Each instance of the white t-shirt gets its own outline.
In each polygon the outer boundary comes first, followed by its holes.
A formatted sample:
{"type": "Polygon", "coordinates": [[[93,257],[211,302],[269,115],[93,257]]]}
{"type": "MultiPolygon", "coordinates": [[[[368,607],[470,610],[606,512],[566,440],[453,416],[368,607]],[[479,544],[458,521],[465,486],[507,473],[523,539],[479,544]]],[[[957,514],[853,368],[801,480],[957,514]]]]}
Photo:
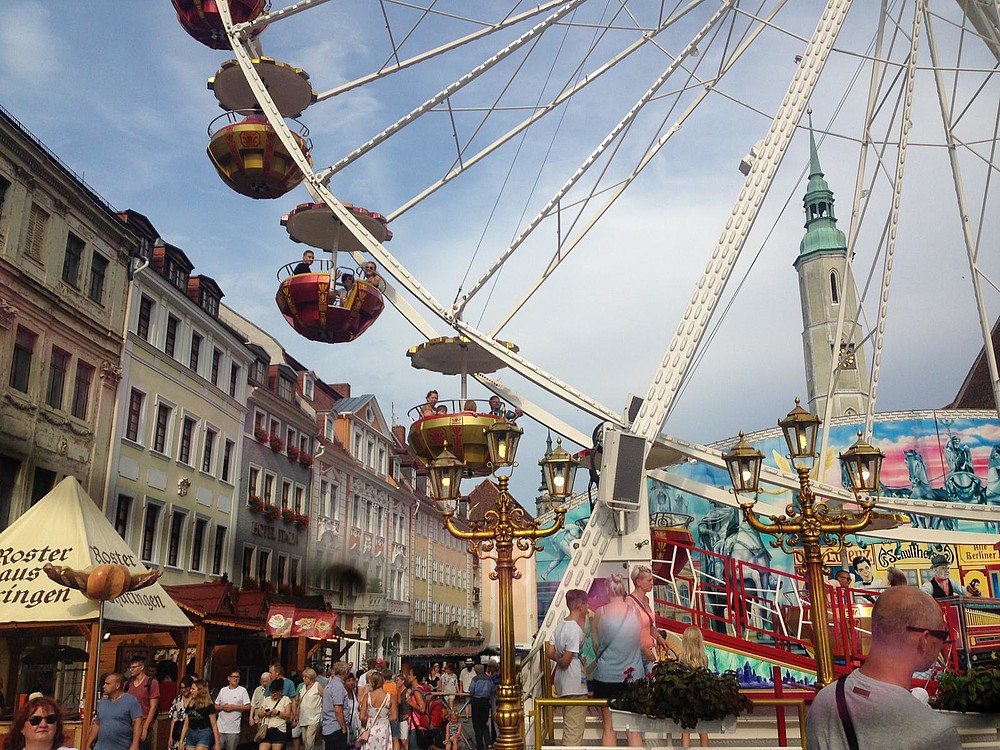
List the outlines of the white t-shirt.
{"type": "Polygon", "coordinates": [[[464,667],[460,674],[460,682],[463,693],[468,693],[472,680],[475,676],[475,671],[473,667],[464,667]]]}
{"type": "MultiPolygon", "coordinates": [[[[241,685],[234,688],[224,687],[220,689],[215,702],[217,708],[224,704],[245,705],[250,704],[250,698],[246,688],[241,685]]],[[[242,711],[219,711],[217,718],[218,730],[220,734],[240,734],[242,711]]]]}
{"type": "Polygon", "coordinates": [[[439,685],[440,691],[446,694],[453,695],[457,693],[458,687],[458,678],[453,672],[451,673],[442,672],[440,676],[439,685]]]}
{"type": "Polygon", "coordinates": [[[553,636],[553,644],[557,656],[561,656],[567,652],[572,652],[574,657],[566,668],[556,667],[554,682],[556,695],[561,697],[586,695],[588,693],[587,684],[580,655],[585,637],[585,633],[578,623],[572,620],[563,620],[558,623],[553,636]]]}

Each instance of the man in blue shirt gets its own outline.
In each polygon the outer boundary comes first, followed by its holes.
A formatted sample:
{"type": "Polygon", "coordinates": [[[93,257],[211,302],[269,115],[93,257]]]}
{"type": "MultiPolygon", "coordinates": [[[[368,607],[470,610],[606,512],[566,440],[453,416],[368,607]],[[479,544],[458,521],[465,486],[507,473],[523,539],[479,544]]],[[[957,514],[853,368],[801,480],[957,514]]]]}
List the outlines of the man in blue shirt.
{"type": "Polygon", "coordinates": [[[325,750],[347,750],[348,742],[347,722],[344,707],[347,700],[347,693],[343,678],[348,672],[348,665],[343,662],[335,662],[331,669],[331,675],[324,690],[322,706],[322,732],[325,750]]]}
{"type": "Polygon", "coordinates": [[[124,677],[119,673],[112,673],[107,676],[103,684],[103,698],[99,701],[95,719],[90,728],[89,748],[99,750],[138,750],[144,716],[139,701],[132,695],[123,691],[124,677]]]}
{"type": "Polygon", "coordinates": [[[482,664],[476,664],[474,668],[475,674],[469,688],[472,719],[476,740],[477,750],[485,750],[489,741],[488,726],[490,719],[492,697],[494,693],[494,681],[484,673],[484,668],[482,664]]]}

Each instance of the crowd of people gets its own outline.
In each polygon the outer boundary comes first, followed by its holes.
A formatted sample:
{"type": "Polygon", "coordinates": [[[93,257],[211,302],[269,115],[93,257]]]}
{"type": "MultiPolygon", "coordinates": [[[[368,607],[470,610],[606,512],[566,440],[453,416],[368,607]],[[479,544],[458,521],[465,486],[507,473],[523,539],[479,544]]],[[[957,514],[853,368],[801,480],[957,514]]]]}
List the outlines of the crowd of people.
{"type": "MultiPolygon", "coordinates": [[[[236,669],[228,673],[227,684],[212,697],[208,682],[190,674],[178,680],[176,696],[168,709],[168,750],[235,750],[251,738],[258,750],[346,750],[363,746],[369,750],[461,750],[463,714],[470,714],[478,750],[485,750],[496,741],[496,727],[491,723],[498,677],[495,663],[485,667],[469,659],[459,674],[453,664],[414,665],[403,673],[391,674],[384,659],[372,659],[367,670],[357,671],[351,663],[337,662],[321,673],[309,666],[296,676],[286,677],[280,664],[272,664],[250,694],[236,669]]],[[[127,676],[121,673],[106,674],[85,747],[89,750],[149,750],[159,709],[160,685],[141,657],[131,661],[127,676]]],[[[10,733],[5,737],[3,750],[75,750],[64,745],[66,714],[55,699],[34,693],[16,715],[10,733]]]]}

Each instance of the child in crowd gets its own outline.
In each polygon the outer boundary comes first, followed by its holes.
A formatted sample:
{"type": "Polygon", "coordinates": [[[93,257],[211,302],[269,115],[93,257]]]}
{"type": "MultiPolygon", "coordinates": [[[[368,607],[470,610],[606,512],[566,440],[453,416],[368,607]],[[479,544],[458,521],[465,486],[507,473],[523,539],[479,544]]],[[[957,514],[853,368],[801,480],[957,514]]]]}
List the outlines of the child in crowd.
{"type": "Polygon", "coordinates": [[[445,746],[444,750],[459,750],[459,745],[462,732],[462,726],[459,715],[457,711],[452,710],[449,714],[449,721],[446,727],[445,740],[445,746]]]}
{"type": "MultiPolygon", "coordinates": [[[[694,626],[690,626],[683,632],[681,647],[678,660],[683,665],[696,668],[708,668],[708,658],[702,634],[699,628],[694,626]]],[[[708,733],[699,733],[700,747],[709,747],[708,733]]],[[[690,732],[683,732],[681,737],[682,741],[682,747],[690,747],[690,732]]]]}

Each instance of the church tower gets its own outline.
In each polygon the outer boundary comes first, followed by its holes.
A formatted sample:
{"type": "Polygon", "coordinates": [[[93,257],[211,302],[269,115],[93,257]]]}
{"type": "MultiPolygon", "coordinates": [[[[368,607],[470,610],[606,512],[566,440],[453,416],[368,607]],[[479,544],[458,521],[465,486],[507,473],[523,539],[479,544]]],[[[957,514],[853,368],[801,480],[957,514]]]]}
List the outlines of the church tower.
{"type": "Polygon", "coordinates": [[[848,251],[845,233],[837,228],[834,210],[834,197],[821,169],[810,117],[810,176],[803,202],[806,216],[806,228],[794,266],[798,272],[803,323],[803,342],[809,409],[823,418],[830,381],[833,376],[831,416],[865,414],[869,397],[868,371],[862,345],[863,331],[854,325],[858,318],[857,292],[852,273],[844,277],[844,263],[848,251]],[[840,308],[846,304],[842,341],[835,341],[840,308]]]}

